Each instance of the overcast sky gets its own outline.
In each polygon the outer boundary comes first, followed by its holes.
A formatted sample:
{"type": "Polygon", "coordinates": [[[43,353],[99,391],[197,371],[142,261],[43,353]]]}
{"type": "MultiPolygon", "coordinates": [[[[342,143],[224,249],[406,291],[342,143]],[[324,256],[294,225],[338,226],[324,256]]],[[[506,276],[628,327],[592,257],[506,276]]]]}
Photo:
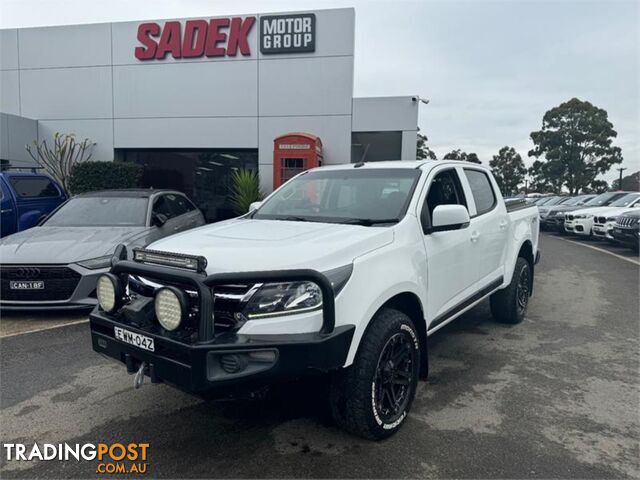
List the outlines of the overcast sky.
{"type": "MultiPolygon", "coordinates": [[[[431,100],[429,106],[421,105],[419,124],[439,158],[455,147],[476,152],[485,165],[503,145],[515,146],[528,164],[527,152],[531,147],[529,132],[539,128],[545,111],[575,96],[608,110],[610,120],[618,132],[616,143],[622,148],[627,174],[640,168],[640,102],[639,89],[640,47],[639,2],[587,1],[390,1],[288,0],[273,1],[169,0],[0,0],[0,28],[267,12],[352,6],[356,8],[355,96],[418,95],[431,100]]],[[[605,179],[617,178],[617,172],[611,171],[605,179]]]]}

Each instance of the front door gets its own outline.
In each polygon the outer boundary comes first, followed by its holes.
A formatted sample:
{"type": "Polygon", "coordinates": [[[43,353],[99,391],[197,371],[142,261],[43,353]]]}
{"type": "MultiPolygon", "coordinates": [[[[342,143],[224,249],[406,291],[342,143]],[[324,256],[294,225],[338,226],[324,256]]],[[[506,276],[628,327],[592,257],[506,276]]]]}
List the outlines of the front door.
{"type": "MultiPolygon", "coordinates": [[[[427,233],[423,237],[425,252],[425,265],[427,281],[427,318],[430,322],[428,328],[433,328],[447,320],[458,305],[473,294],[473,288],[477,270],[471,251],[471,236],[469,227],[457,230],[427,233]]],[[[432,172],[425,200],[420,214],[422,226],[429,225],[433,210],[439,205],[457,204],[467,206],[458,171],[455,167],[443,167],[432,172]]]]}

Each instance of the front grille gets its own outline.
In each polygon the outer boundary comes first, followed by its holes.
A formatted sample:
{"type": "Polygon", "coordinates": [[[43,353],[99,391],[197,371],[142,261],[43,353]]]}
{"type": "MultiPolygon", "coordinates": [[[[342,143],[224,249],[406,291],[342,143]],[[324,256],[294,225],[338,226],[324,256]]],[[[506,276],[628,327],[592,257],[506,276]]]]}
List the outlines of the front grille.
{"type": "Polygon", "coordinates": [[[601,217],[596,217],[594,218],[594,222],[598,224],[605,224],[607,220],[606,221],[606,217],[600,216],[601,217]]]}
{"type": "Polygon", "coordinates": [[[235,314],[240,312],[244,306],[241,301],[254,285],[224,285],[215,287],[214,316],[214,326],[217,331],[234,329],[238,323],[238,319],[235,318],[235,314]]]}
{"type": "Polygon", "coordinates": [[[570,214],[565,217],[569,220],[574,220],[574,215],[573,215],[570,214]]]}
{"type": "Polygon", "coordinates": [[[616,223],[616,226],[621,227],[632,227],[638,224],[639,219],[635,217],[619,217],[616,223]]]}
{"type": "Polygon", "coordinates": [[[81,275],[70,268],[63,266],[35,266],[31,265],[19,266],[10,266],[2,265],[0,269],[0,280],[1,284],[0,297],[1,301],[57,301],[66,300],[70,298],[78,285],[81,275]],[[44,281],[44,289],[34,290],[15,290],[10,288],[10,281],[44,281]]]}

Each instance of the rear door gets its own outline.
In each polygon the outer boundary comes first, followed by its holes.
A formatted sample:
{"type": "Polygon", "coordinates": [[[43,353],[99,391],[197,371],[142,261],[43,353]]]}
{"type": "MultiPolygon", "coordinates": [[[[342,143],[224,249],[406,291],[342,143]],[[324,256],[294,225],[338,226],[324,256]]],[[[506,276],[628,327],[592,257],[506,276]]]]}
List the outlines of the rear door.
{"type": "MultiPolygon", "coordinates": [[[[451,312],[474,293],[473,286],[476,276],[476,260],[471,253],[472,248],[470,228],[423,234],[425,253],[424,262],[421,262],[427,282],[427,318],[432,320],[427,328],[433,328],[448,319],[451,312]]],[[[458,169],[453,166],[437,167],[430,173],[420,212],[420,221],[423,228],[429,226],[433,210],[439,205],[458,204],[468,206],[460,181],[458,169]]]]}
{"type": "Polygon", "coordinates": [[[471,250],[476,266],[476,281],[478,290],[498,281],[504,275],[503,262],[503,257],[507,245],[509,229],[509,219],[504,203],[499,200],[500,193],[488,172],[480,169],[464,167],[464,174],[463,183],[470,205],[471,223],[470,221],[471,250]]]}
{"type": "Polygon", "coordinates": [[[3,178],[0,178],[0,238],[16,232],[17,221],[16,210],[12,196],[3,178]]]}

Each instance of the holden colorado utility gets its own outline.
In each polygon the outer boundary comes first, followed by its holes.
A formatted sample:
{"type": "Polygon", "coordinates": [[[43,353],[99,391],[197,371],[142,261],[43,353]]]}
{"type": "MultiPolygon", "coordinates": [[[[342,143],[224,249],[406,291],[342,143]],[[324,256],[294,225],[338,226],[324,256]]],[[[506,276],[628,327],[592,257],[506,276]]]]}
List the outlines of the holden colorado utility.
{"type": "Polygon", "coordinates": [[[122,247],[114,254],[112,270],[98,279],[98,305],[89,317],[94,350],[124,363],[138,387],[148,375],[152,383],[163,382],[203,397],[218,397],[259,390],[271,384],[310,374],[328,374],[327,396],[336,424],[357,435],[375,440],[388,437],[400,428],[410,409],[419,379],[428,375],[428,337],[488,296],[496,320],[516,324],[523,320],[533,288],[534,266],[538,260],[538,209],[523,202],[511,204],[507,208],[489,168],[460,161],[403,161],[350,164],[312,169],[295,176],[244,216],[160,239],[145,249],[135,249],[130,260],[122,247]]]}

